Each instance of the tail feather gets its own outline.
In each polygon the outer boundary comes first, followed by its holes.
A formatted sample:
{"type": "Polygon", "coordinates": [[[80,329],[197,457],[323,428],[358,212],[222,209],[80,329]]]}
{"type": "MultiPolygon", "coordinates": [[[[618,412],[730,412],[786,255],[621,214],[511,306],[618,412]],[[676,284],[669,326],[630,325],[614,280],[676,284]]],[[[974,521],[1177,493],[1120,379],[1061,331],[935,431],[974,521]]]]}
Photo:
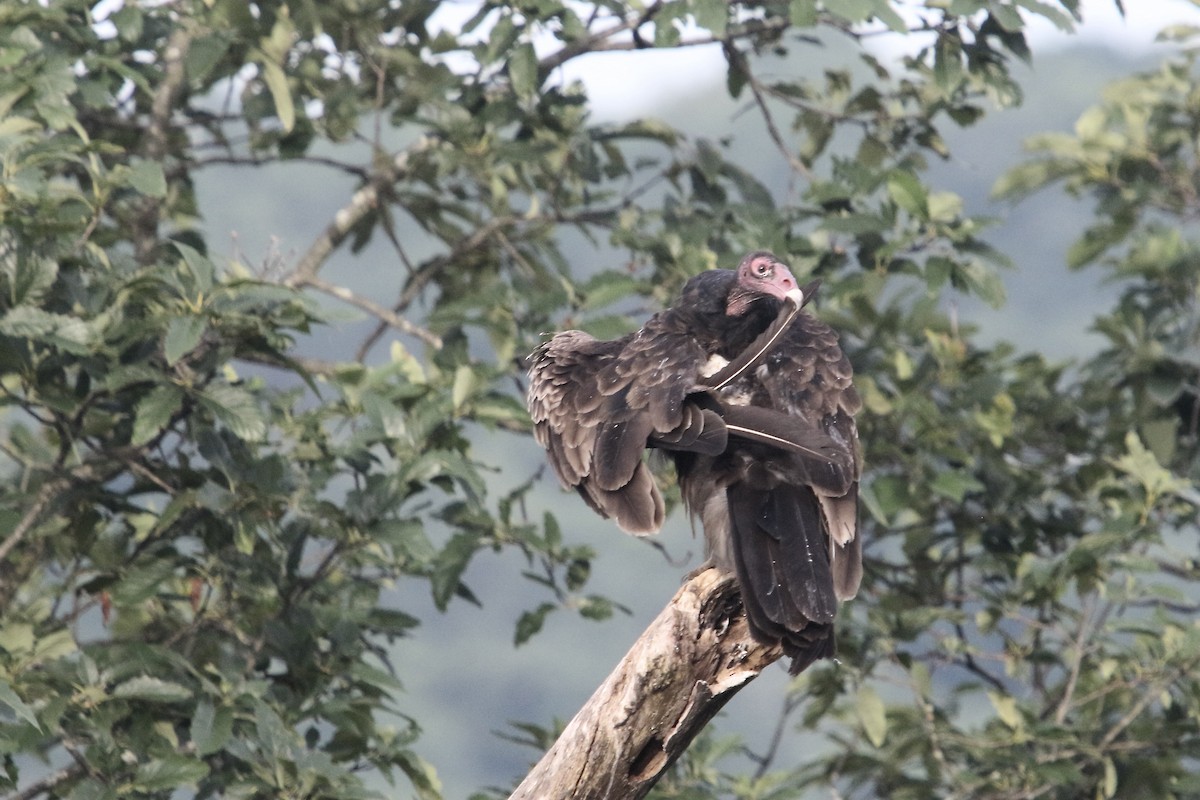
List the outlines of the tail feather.
{"type": "Polygon", "coordinates": [[[792,659],[788,670],[790,674],[796,675],[803,671],[815,661],[836,656],[836,638],[833,624],[813,624],[802,631],[790,633],[781,640],[785,654],[792,659]]]}
{"type": "Polygon", "coordinates": [[[777,536],[780,544],[780,558],[786,584],[795,603],[806,618],[817,623],[832,623],[838,608],[828,549],[828,535],[822,522],[819,504],[814,493],[807,487],[780,485],[771,490],[761,526],[777,536]]]}
{"type": "Polygon", "coordinates": [[[837,608],[834,581],[826,548],[827,534],[822,526],[817,499],[809,488],[779,485],[759,490],[742,482],[726,489],[734,563],[751,629],[761,638],[782,642],[786,653],[793,658],[792,671],[798,672],[814,660],[834,654],[833,623],[837,608]]]}

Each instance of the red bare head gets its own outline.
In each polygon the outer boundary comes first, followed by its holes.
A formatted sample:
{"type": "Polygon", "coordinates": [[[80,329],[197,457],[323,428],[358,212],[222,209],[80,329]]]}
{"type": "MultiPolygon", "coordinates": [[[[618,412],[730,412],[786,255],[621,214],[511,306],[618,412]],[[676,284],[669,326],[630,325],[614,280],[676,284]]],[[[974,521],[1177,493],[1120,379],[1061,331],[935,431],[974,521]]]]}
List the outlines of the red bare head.
{"type": "Polygon", "coordinates": [[[742,258],[737,270],[737,279],[727,301],[726,314],[730,316],[742,316],[757,298],[767,296],[793,303],[800,308],[809,298],[806,291],[802,291],[788,268],[774,255],[765,251],[755,251],[742,258]]]}

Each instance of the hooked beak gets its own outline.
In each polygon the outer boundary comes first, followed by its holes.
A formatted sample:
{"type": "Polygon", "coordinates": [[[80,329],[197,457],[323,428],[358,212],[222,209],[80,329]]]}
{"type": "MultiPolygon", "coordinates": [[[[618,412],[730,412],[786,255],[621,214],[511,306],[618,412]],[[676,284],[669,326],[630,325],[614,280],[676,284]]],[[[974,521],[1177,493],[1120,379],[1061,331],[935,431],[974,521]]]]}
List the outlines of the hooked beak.
{"type": "Polygon", "coordinates": [[[807,305],[815,296],[821,284],[821,279],[815,279],[800,289],[801,295],[801,306],[807,305]]]}
{"type": "Polygon", "coordinates": [[[815,295],[821,283],[820,279],[812,281],[801,288],[793,288],[785,293],[784,300],[797,309],[801,308],[809,303],[815,295]]]}

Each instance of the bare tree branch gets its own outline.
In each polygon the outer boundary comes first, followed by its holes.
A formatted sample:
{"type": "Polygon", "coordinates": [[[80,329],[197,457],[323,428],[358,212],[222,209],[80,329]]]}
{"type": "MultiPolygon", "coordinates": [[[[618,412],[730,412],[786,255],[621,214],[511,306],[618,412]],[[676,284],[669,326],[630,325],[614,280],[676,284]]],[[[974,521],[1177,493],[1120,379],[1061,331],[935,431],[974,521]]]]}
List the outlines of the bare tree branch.
{"type": "Polygon", "coordinates": [[[81,776],[85,771],[83,766],[77,763],[49,775],[19,791],[6,796],[3,800],[31,800],[41,795],[49,793],[61,784],[75,779],[81,776]]]}
{"type": "MultiPolygon", "coordinates": [[[[546,76],[555,69],[580,56],[592,53],[629,51],[647,48],[646,43],[634,38],[614,42],[613,37],[636,29],[651,21],[664,4],[655,2],[635,18],[626,19],[588,37],[571,43],[539,60],[539,75],[546,76]]],[[[778,33],[788,28],[791,23],[786,17],[775,17],[767,20],[750,20],[729,26],[724,36],[700,35],[684,39],[672,45],[657,49],[677,49],[715,44],[762,35],[778,33]]]]}
{"type": "Polygon", "coordinates": [[[778,646],[765,645],[751,637],[733,578],[710,567],[688,580],[569,724],[551,748],[511,796],[509,800],[539,800],[562,797],[584,800],[615,798],[633,800],[643,797],[718,711],[745,685],[783,654],[778,646]]]}
{"type": "Polygon", "coordinates": [[[330,283],[313,274],[303,277],[294,277],[288,281],[297,288],[310,287],[351,304],[373,315],[383,323],[400,331],[417,337],[432,347],[439,348],[443,345],[441,338],[429,331],[407,320],[385,307],[344,287],[330,283]]]}
{"type": "Polygon", "coordinates": [[[4,562],[13,548],[18,544],[36,523],[55,496],[69,485],[66,480],[52,480],[43,485],[32,505],[27,510],[10,533],[0,545],[0,563],[4,562]]]}
{"type": "Polygon", "coordinates": [[[293,273],[284,283],[291,286],[312,285],[310,279],[314,278],[330,256],[354,227],[376,208],[381,192],[397,182],[408,172],[410,159],[415,155],[433,147],[437,139],[423,136],[411,147],[398,153],[387,167],[375,173],[368,182],[353,195],[349,203],[335,214],[333,219],[300,259],[293,273]]]}
{"type": "MultiPolygon", "coordinates": [[[[186,27],[181,26],[172,33],[163,51],[163,81],[158,85],[151,102],[150,115],[143,140],[142,155],[148,160],[161,164],[166,156],[168,147],[168,134],[173,110],[186,81],[185,58],[192,40],[192,32],[186,27]]],[[[144,197],[133,218],[134,233],[133,237],[138,261],[149,264],[159,243],[158,226],[164,200],[158,197],[144,197]]]]}
{"type": "Polygon", "coordinates": [[[795,156],[787,146],[770,110],[762,86],[745,59],[731,44],[726,48],[726,55],[732,65],[736,66],[745,76],[770,138],[778,150],[793,170],[807,180],[811,181],[813,177],[812,172],[802,160],[795,156]]]}

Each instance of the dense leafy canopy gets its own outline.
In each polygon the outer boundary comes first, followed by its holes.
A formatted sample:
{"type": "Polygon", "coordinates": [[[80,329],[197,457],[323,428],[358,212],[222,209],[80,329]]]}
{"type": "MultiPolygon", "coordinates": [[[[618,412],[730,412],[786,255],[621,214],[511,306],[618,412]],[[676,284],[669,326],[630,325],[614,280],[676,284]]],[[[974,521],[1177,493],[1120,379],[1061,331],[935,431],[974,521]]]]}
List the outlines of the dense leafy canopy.
{"type": "Polygon", "coordinates": [[[997,191],[1014,197],[1057,182],[1096,200],[1096,221],[1071,252],[1075,266],[1106,270],[1122,287],[1118,306],[1097,320],[1108,350],[1068,370],[1004,346],[984,347],[940,309],[951,291],[1002,304],[1001,264],[958,197],[922,182],[924,164],[948,152],[940,132],[1021,98],[1009,64],[1029,56],[1022,33],[1030,15],[1070,28],[1079,3],[987,0],[596,3],[486,2],[456,30],[437,22],[440,2],[375,0],[136,3],[19,0],[0,5],[0,783],[20,798],[149,796],[358,797],[377,792],[381,776],[424,798],[441,795],[435,769],[412,751],[422,721],[407,718],[388,646],[420,624],[383,591],[400,582],[426,581],[437,606],[473,597],[463,571],[481,549],[516,549],[546,598],[516,623],[520,643],[560,607],[603,619],[614,602],[586,591],[592,548],[567,543],[554,516],[526,510],[534,483],[498,495],[475,445],[490,430],[525,431],[518,376],[539,332],[574,325],[607,336],[635,325],[628,312],[666,301],[686,277],[760,247],[825,280],[821,313],[842,331],[865,397],[867,592],[844,613],[841,663],[816,666],[794,686],[793,721],[822,732],[829,751],[809,763],[724,775],[719,740],[703,740],[657,789],[662,797],[790,797],[829,784],[843,797],[1194,797],[1200,711],[1200,633],[1189,585],[1196,577],[1200,407],[1199,95],[1192,29],[1170,31],[1184,46],[1157,71],[1128,78],[1069,133],[1038,138],[1032,159],[1000,180],[997,191]],[[754,110],[793,179],[787,200],[739,165],[727,142],[692,138],[657,121],[595,122],[583,87],[562,82],[560,67],[591,53],[709,44],[723,48],[730,92],[754,110]],[[230,166],[246,182],[265,164],[318,166],[354,184],[307,250],[260,266],[218,257],[203,231],[197,177],[230,166]],[[816,73],[774,70],[787,54],[815,49],[814,36],[848,47],[854,60],[816,73]],[[304,343],[340,335],[342,305],[371,320],[345,358],[312,357],[304,343]],[[916,43],[902,63],[882,63],[863,46],[871,37],[908,35],[916,43]],[[336,258],[386,241],[389,264],[336,258]],[[600,254],[583,265],[569,256],[582,244],[600,254]]]}

